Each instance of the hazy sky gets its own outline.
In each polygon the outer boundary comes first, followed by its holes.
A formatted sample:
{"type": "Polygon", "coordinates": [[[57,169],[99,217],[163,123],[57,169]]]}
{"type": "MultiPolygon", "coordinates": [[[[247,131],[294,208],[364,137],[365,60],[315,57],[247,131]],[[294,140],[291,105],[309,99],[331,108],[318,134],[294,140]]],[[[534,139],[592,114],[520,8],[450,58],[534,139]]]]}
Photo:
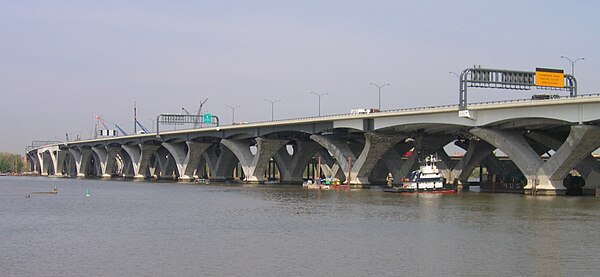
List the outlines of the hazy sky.
{"type": "MultiPolygon", "coordinates": [[[[263,99],[282,99],[275,106],[275,119],[317,115],[317,98],[309,92],[330,93],[322,98],[322,114],[348,113],[352,108],[377,107],[377,88],[368,83],[391,83],[382,92],[382,109],[458,104],[458,79],[448,71],[459,72],[474,65],[493,68],[535,71],[536,67],[563,68],[569,73],[572,65],[560,55],[586,58],[574,67],[580,94],[600,93],[600,80],[597,76],[600,63],[600,4],[596,1],[279,1],[0,1],[0,102],[0,151],[19,153],[33,140],[64,140],[66,134],[88,138],[95,125],[94,112],[130,131],[133,129],[133,102],[137,101],[138,119],[149,128],[158,113],[179,113],[182,106],[195,113],[201,100],[208,98],[203,110],[218,115],[223,123],[231,123],[231,111],[226,105],[236,106],[236,121],[259,121],[271,119],[271,105],[263,99]]],[[[530,97],[531,91],[498,91],[469,89],[469,102],[530,97]]]]}

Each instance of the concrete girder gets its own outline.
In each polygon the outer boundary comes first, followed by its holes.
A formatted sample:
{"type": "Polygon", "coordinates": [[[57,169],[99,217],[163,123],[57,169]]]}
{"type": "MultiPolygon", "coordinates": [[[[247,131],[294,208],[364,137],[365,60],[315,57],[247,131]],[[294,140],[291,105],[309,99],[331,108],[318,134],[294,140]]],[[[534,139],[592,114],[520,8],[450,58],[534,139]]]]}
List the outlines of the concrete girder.
{"type": "Polygon", "coordinates": [[[152,156],[160,146],[152,145],[139,144],[137,145],[122,145],[123,149],[127,152],[131,159],[133,167],[134,173],[134,180],[142,180],[146,178],[148,174],[148,169],[151,156],[152,156]]]}
{"type": "Polygon", "coordinates": [[[68,158],[68,151],[64,150],[59,150],[57,154],[57,161],[56,174],[62,176],[63,174],[61,173],[69,171],[68,170],[68,168],[66,171],[64,167],[66,159],[68,158]]]}
{"type": "Polygon", "coordinates": [[[543,164],[543,161],[527,142],[520,131],[514,131],[498,130],[479,128],[474,128],[469,132],[486,141],[508,155],[528,179],[534,179],[538,171],[543,164]]]}
{"type": "Polygon", "coordinates": [[[36,155],[38,168],[39,170],[39,174],[42,176],[48,176],[48,173],[44,165],[44,152],[39,149],[38,148],[36,155]]]}
{"type": "Polygon", "coordinates": [[[356,177],[351,180],[357,179],[357,184],[370,184],[368,179],[377,163],[386,153],[401,141],[407,137],[403,135],[393,135],[370,133],[365,133],[365,145],[360,155],[352,167],[354,172],[356,172],[356,177]]]}
{"type": "Polygon", "coordinates": [[[117,154],[119,153],[122,148],[113,146],[102,146],[96,147],[95,145],[92,149],[99,159],[100,169],[99,174],[102,178],[107,179],[112,178],[112,172],[114,168],[117,154]]]}
{"type": "Polygon", "coordinates": [[[76,177],[82,178],[86,176],[87,169],[89,165],[91,158],[92,154],[92,150],[89,148],[83,148],[79,147],[81,148],[70,148],[69,151],[72,154],[75,161],[75,165],[77,173],[76,177]]]}
{"type": "Polygon", "coordinates": [[[221,144],[228,148],[238,159],[244,172],[246,182],[256,183],[265,182],[264,174],[269,161],[278,150],[289,142],[288,140],[268,139],[258,137],[255,139],[257,149],[255,155],[252,155],[248,141],[242,141],[227,139],[221,140],[221,144]]]}
{"type": "MultiPolygon", "coordinates": [[[[322,148],[318,152],[313,155],[320,163],[320,175],[327,177],[334,177],[340,179],[345,178],[340,166],[329,154],[326,150],[322,148]]],[[[322,176],[318,176],[319,178],[322,176]]]]}
{"type": "Polygon", "coordinates": [[[346,140],[339,138],[332,138],[326,137],[319,135],[311,135],[310,138],[319,144],[327,150],[340,166],[342,169],[347,179],[348,175],[348,171],[349,165],[348,160],[355,161],[356,159],[346,140]]]}
{"type": "Polygon", "coordinates": [[[589,156],[591,152],[600,147],[600,127],[587,125],[576,125],[571,127],[571,131],[565,141],[543,165],[538,172],[538,176],[540,176],[540,182],[549,182],[552,187],[563,187],[563,180],[571,170],[585,158],[589,156]]]}
{"type": "Polygon", "coordinates": [[[358,158],[356,158],[346,140],[335,138],[330,138],[318,135],[311,135],[311,139],[318,143],[329,151],[341,167],[347,180],[350,179],[350,184],[359,186],[370,184],[369,177],[380,158],[393,147],[406,137],[397,135],[391,135],[371,133],[365,133],[365,143],[361,152],[358,158]]]}
{"type": "Polygon", "coordinates": [[[511,132],[507,131],[496,130],[477,128],[472,129],[471,133],[487,141],[495,146],[509,156],[529,181],[525,187],[526,193],[531,193],[535,185],[535,193],[550,194],[548,195],[565,194],[566,188],[563,184],[563,180],[572,168],[573,168],[594,150],[600,146],[600,128],[595,126],[578,125],[571,127],[571,131],[565,141],[548,160],[544,163],[540,156],[527,143],[524,136],[515,131],[511,132]]]}
{"type": "MultiPolygon", "coordinates": [[[[208,166],[209,172],[204,172],[205,176],[211,177],[213,176],[216,170],[219,159],[220,161],[220,156],[217,155],[217,150],[221,148],[218,144],[214,144],[206,150],[201,156],[202,156],[202,160],[205,164],[198,164],[205,167],[201,169],[204,171],[206,167],[207,164],[208,166]]],[[[231,169],[233,169],[233,166],[231,166],[231,169]]]]}
{"type": "MultiPolygon", "coordinates": [[[[599,162],[593,158],[591,154],[588,154],[581,162],[574,167],[580,175],[584,178],[585,182],[585,186],[582,188],[587,190],[596,189],[595,184],[600,184],[600,173],[598,170],[599,166],[599,162]]],[[[561,147],[562,143],[560,140],[550,135],[537,132],[532,132],[527,134],[527,136],[536,141],[555,151],[561,147]]]]}
{"type": "Polygon", "coordinates": [[[492,155],[493,151],[496,150],[494,146],[483,140],[471,140],[465,154],[457,164],[453,168],[447,181],[453,184],[455,179],[462,184],[467,183],[469,177],[473,170],[485,160],[488,156],[492,155]]]}
{"type": "Polygon", "coordinates": [[[440,135],[436,136],[427,134],[419,134],[413,137],[413,143],[415,148],[412,155],[416,155],[420,158],[423,158],[432,154],[434,154],[441,149],[446,145],[455,139],[452,135],[440,135]]]}
{"type": "Polygon", "coordinates": [[[412,143],[399,143],[394,147],[388,150],[384,155],[383,159],[386,166],[394,178],[393,183],[397,185],[402,183],[402,179],[408,174],[418,159],[416,157],[408,157],[406,161],[403,160],[403,157],[407,152],[415,147],[412,143]]]}
{"type": "Polygon", "coordinates": [[[233,180],[233,170],[237,165],[237,159],[235,154],[227,147],[221,145],[218,157],[217,158],[216,148],[211,151],[207,151],[204,156],[207,161],[214,161],[214,167],[212,167],[211,181],[222,181],[233,180]]]}
{"type": "MultiPolygon", "coordinates": [[[[336,162],[340,167],[346,179],[351,178],[350,176],[351,168],[349,171],[350,163],[357,160],[353,153],[346,140],[338,138],[331,138],[318,135],[311,135],[310,138],[319,144],[326,149],[336,161],[336,162]]],[[[355,184],[360,184],[358,183],[352,183],[355,184]]]]}
{"type": "Polygon", "coordinates": [[[133,163],[130,156],[125,150],[126,149],[122,149],[119,153],[119,157],[121,158],[123,165],[122,172],[121,172],[123,177],[127,178],[131,178],[135,175],[133,167],[133,163]]]}
{"type": "Polygon", "coordinates": [[[542,171],[542,167],[544,163],[542,159],[527,142],[525,138],[520,131],[516,131],[496,130],[480,128],[473,128],[470,132],[480,138],[495,146],[510,157],[527,179],[527,184],[524,188],[526,192],[532,190],[535,186],[535,192],[541,191],[541,193],[554,194],[559,193],[563,193],[567,190],[563,185],[561,179],[560,182],[554,181],[551,182],[549,177],[546,172],[542,171]],[[543,176],[539,176],[540,172],[543,176]]]}
{"type": "Polygon", "coordinates": [[[34,151],[31,151],[26,154],[29,166],[29,171],[32,172],[39,172],[37,169],[38,164],[37,159],[37,149],[34,154],[34,151]]]}
{"type": "Polygon", "coordinates": [[[288,154],[287,147],[283,147],[273,155],[281,174],[281,182],[291,183],[296,182],[303,182],[303,173],[308,163],[319,149],[319,145],[313,141],[309,141],[297,140],[293,148],[294,150],[292,155],[288,154]]]}
{"type": "Polygon", "coordinates": [[[173,158],[176,165],[177,170],[179,174],[178,181],[183,182],[187,182],[192,181],[193,178],[198,178],[195,175],[195,171],[197,168],[200,161],[202,154],[213,144],[209,143],[203,143],[188,141],[184,143],[163,143],[163,145],[170,153],[173,158]],[[186,149],[186,145],[187,147],[187,152],[186,149]]]}
{"type": "Polygon", "coordinates": [[[170,152],[164,147],[161,147],[154,153],[151,159],[150,167],[149,168],[151,177],[157,179],[170,179],[166,177],[170,175],[172,180],[173,171],[173,167],[170,163],[169,157],[171,156],[170,152]]]}
{"type": "Polygon", "coordinates": [[[51,175],[56,176],[60,176],[63,174],[57,174],[58,160],[58,152],[60,151],[58,147],[46,147],[38,150],[38,156],[42,161],[41,165],[43,165],[41,168],[41,176],[47,176],[51,175]]]}

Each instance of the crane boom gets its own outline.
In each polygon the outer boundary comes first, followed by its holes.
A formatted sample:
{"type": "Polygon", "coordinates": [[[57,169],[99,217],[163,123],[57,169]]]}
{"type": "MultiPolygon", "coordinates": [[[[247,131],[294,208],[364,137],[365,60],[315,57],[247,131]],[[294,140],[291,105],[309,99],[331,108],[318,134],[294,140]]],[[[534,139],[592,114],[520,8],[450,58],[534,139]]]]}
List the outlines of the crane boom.
{"type": "Polygon", "coordinates": [[[110,124],[114,125],[114,127],[118,129],[123,135],[128,135],[121,127],[116,124],[112,122],[107,120],[100,115],[96,114],[94,114],[96,118],[104,127],[104,128],[108,130],[109,129],[105,123],[106,122],[110,124]]]}
{"type": "MultiPolygon", "coordinates": [[[[208,98],[205,98],[205,100],[200,102],[200,104],[199,108],[197,112],[197,115],[200,116],[202,112],[202,108],[204,104],[208,101],[208,98]]],[[[194,121],[194,128],[198,128],[200,125],[199,121],[199,117],[197,117],[194,121]]]]}

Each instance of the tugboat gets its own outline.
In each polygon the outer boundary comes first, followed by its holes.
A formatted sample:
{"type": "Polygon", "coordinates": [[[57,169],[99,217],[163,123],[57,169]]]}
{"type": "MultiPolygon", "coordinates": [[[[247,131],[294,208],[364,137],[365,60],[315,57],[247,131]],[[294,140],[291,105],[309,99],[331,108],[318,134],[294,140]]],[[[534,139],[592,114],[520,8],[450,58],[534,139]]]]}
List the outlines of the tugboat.
{"type": "Polygon", "coordinates": [[[411,173],[407,181],[403,182],[401,186],[386,190],[384,192],[401,193],[442,193],[447,194],[452,193],[456,193],[456,189],[447,187],[444,186],[444,179],[442,178],[436,165],[437,160],[432,154],[425,159],[424,164],[420,166],[419,170],[416,170],[411,173]]]}

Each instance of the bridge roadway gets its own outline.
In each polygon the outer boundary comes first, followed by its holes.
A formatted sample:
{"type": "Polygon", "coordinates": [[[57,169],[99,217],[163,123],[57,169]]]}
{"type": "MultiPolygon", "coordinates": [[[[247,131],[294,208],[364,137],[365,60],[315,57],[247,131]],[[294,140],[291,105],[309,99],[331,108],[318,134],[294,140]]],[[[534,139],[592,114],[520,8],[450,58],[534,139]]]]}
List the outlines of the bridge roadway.
{"type": "Polygon", "coordinates": [[[310,162],[320,160],[322,176],[335,176],[357,187],[373,184],[383,184],[390,173],[397,183],[418,165],[419,159],[431,154],[438,155],[443,175],[449,183],[464,184],[474,169],[481,165],[487,168],[488,174],[503,179],[521,179],[526,193],[557,195],[567,192],[564,181],[575,170],[585,180],[584,193],[592,193],[600,182],[600,165],[590,154],[600,147],[600,95],[584,95],[578,97],[543,100],[523,100],[470,104],[467,111],[459,111],[458,106],[447,106],[393,110],[368,114],[323,116],[184,130],[77,141],[67,141],[28,150],[27,155],[31,169],[45,176],[100,176],[104,179],[119,176],[139,180],[149,178],[174,178],[183,182],[205,177],[215,181],[232,180],[237,173],[246,182],[263,183],[271,160],[277,167],[279,181],[283,183],[300,183],[310,162]],[[443,149],[449,142],[467,151],[459,161],[452,160],[443,149]],[[507,155],[513,163],[501,163],[493,152],[497,149],[507,155]],[[402,158],[412,148],[414,155],[402,158]]]}

